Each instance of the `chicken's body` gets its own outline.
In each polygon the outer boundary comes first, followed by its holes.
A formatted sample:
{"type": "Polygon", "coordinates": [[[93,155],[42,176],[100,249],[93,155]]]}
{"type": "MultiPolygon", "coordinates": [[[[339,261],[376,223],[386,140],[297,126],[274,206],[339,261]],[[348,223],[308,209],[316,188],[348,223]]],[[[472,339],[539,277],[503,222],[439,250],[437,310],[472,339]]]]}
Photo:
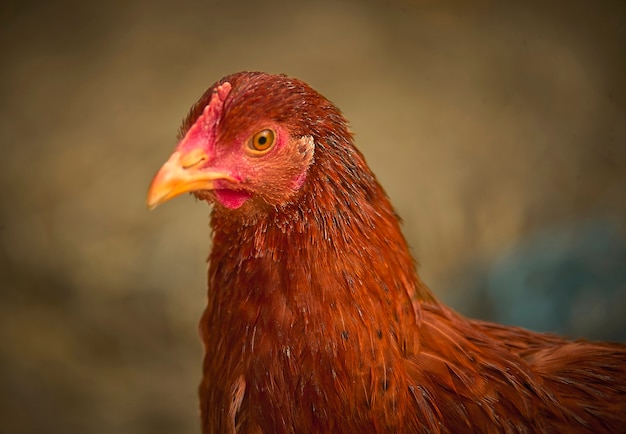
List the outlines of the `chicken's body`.
{"type": "Polygon", "coordinates": [[[209,299],[200,326],[206,352],[200,393],[203,433],[274,433],[441,432],[626,432],[626,347],[616,344],[567,341],[558,337],[465,319],[437,301],[419,278],[390,202],[354,145],[344,119],[333,105],[299,80],[257,73],[241,73],[225,78],[211,88],[192,109],[183,126],[176,156],[156,177],[148,199],[152,206],[174,195],[160,190],[195,191],[197,196],[216,203],[212,214],[213,246],[209,262],[209,299]],[[188,174],[170,176],[173,164],[195,170],[191,183],[188,174]],[[171,187],[174,177],[195,188],[171,187]],[[257,141],[260,131],[272,139],[268,149],[266,140],[257,141]]]}

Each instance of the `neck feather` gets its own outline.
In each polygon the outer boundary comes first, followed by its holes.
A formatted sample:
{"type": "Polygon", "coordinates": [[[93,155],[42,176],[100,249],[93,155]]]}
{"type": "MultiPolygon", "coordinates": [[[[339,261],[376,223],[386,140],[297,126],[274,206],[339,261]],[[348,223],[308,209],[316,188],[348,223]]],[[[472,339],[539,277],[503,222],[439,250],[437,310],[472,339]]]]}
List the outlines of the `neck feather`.
{"type": "Polygon", "coordinates": [[[216,298],[213,302],[220,305],[245,301],[272,306],[276,309],[315,315],[314,305],[325,311],[330,307],[341,305],[341,312],[370,323],[373,328],[384,327],[383,321],[396,320],[394,334],[401,336],[419,322],[419,301],[434,301],[431,293],[419,279],[406,242],[400,230],[398,219],[385,193],[367,166],[362,155],[349,143],[342,146],[332,143],[316,144],[315,163],[310,167],[306,182],[289,204],[244,222],[225,209],[215,208],[212,220],[214,235],[209,271],[210,289],[216,298]]]}

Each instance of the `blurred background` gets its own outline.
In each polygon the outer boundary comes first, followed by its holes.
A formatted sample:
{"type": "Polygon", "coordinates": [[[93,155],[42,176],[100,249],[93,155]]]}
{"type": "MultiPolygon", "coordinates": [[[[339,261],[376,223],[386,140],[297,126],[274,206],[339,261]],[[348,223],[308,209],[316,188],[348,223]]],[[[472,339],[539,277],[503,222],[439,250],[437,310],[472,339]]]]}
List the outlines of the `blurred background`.
{"type": "Polygon", "coordinates": [[[626,5],[622,0],[515,1],[375,0],[290,2],[218,1],[175,2],[135,0],[90,3],[74,0],[44,2],[7,0],[1,4],[0,133],[0,433],[198,433],[196,393],[202,353],[196,325],[206,300],[205,267],[209,249],[208,206],[183,196],[149,213],[143,202],[150,179],[173,149],[180,120],[203,91],[223,75],[240,70],[282,72],[301,78],[335,102],[350,120],[358,143],[404,220],[404,231],[420,264],[420,273],[435,293],[467,315],[578,337],[626,341],[626,5]]]}

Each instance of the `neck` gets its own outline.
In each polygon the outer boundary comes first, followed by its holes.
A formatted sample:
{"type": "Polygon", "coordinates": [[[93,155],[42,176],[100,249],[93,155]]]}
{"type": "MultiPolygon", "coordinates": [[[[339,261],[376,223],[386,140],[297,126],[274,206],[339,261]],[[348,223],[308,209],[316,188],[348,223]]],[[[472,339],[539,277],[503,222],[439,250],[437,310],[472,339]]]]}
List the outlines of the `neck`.
{"type": "MultiPolygon", "coordinates": [[[[310,168],[305,183],[288,205],[265,214],[257,213],[252,218],[242,219],[225,209],[216,207],[212,215],[213,243],[209,269],[209,301],[200,326],[205,346],[205,368],[201,392],[205,423],[222,420],[227,416],[223,402],[230,402],[233,384],[246,384],[246,402],[254,402],[266,419],[278,424],[284,422],[281,406],[271,402],[293,403],[295,413],[318,408],[333,408],[348,412],[382,386],[386,389],[392,377],[397,391],[408,394],[408,375],[401,360],[420,350],[419,326],[422,302],[434,302],[434,298],[418,278],[406,243],[400,231],[398,220],[384,192],[356,149],[350,146],[331,148],[317,144],[314,163],[310,168]],[[349,389],[352,394],[330,393],[319,385],[365,384],[369,387],[349,389]],[[311,404],[306,410],[296,406],[303,401],[311,404]],[[223,360],[214,360],[213,354],[227,354],[223,360]]],[[[394,392],[370,404],[391,417],[398,414],[394,392]]]]}
{"type": "Polygon", "coordinates": [[[213,212],[212,225],[214,232],[213,249],[210,259],[210,286],[218,304],[248,302],[264,306],[274,303],[281,312],[305,312],[315,324],[317,314],[321,323],[329,307],[340,306],[338,313],[361,319],[366,327],[378,330],[392,318],[396,320],[394,334],[408,336],[417,334],[401,329],[414,328],[419,316],[419,301],[433,301],[433,296],[419,279],[396,215],[386,195],[367,166],[361,154],[352,146],[330,146],[317,144],[315,162],[310,168],[307,181],[288,205],[245,221],[232,217],[231,211],[219,208],[213,212]]]}

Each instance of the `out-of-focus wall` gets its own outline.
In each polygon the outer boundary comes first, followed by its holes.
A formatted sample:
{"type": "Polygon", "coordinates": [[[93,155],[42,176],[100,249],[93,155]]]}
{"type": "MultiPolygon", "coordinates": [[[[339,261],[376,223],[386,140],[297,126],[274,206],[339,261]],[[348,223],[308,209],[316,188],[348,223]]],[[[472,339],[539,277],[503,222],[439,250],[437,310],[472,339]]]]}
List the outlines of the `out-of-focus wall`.
{"type": "Polygon", "coordinates": [[[198,432],[196,388],[200,375],[201,349],[195,326],[206,301],[205,262],[209,249],[208,206],[183,197],[149,213],[143,202],[152,175],[173,149],[179,121],[204,89],[225,74],[245,69],[287,73],[305,80],[337,104],[352,123],[358,143],[404,219],[404,231],[421,265],[420,271],[433,290],[466,313],[512,322],[554,315],[546,306],[565,312],[550,329],[599,338],[624,339],[626,300],[624,221],[626,214],[626,10],[623,1],[387,1],[245,2],[217,1],[175,2],[134,0],[93,3],[68,0],[51,2],[6,2],[2,4],[0,96],[0,419],[6,433],[161,433],[198,432]],[[511,303],[526,308],[504,317],[511,303]]]}

